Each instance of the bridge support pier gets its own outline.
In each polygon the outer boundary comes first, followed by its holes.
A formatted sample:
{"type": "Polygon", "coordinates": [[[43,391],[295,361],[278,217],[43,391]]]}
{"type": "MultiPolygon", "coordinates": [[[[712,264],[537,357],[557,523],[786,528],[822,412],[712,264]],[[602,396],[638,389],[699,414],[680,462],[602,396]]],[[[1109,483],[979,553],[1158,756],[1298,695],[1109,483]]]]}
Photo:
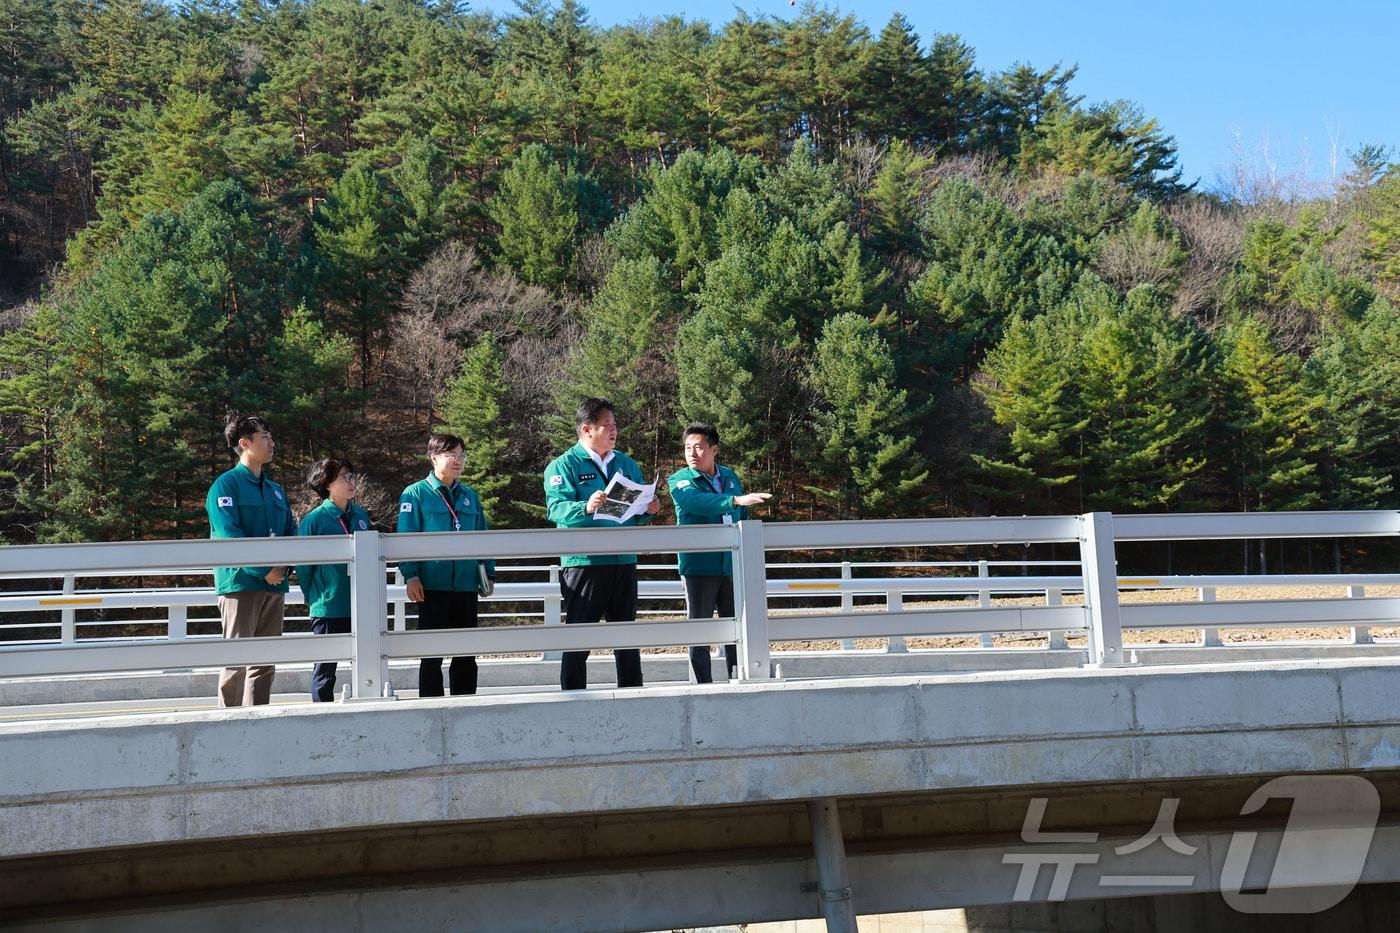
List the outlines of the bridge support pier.
{"type": "Polygon", "coordinates": [[[857,933],[857,921],[852,898],[843,839],[836,798],[821,798],[806,802],[818,874],[818,892],[828,933],[857,933]]]}

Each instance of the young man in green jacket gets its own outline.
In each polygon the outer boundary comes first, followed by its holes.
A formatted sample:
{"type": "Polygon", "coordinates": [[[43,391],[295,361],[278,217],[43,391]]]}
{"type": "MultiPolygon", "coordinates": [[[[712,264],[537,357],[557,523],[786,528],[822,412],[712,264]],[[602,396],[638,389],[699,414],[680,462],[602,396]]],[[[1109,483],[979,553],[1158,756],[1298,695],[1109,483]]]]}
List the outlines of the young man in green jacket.
{"type": "MultiPolygon", "coordinates": [[[[307,473],[306,482],[323,501],[303,517],[298,530],[298,536],[352,535],[357,531],[367,531],[371,528],[368,512],[352,500],[356,490],[356,480],[351,462],[341,459],[323,459],[312,464],[307,473]]],[[[312,623],[314,634],[347,634],[351,632],[351,582],[347,566],[342,563],[297,566],[297,576],[312,623]]],[[[312,702],[329,702],[333,700],[338,662],[321,662],[314,665],[311,686],[312,702]]]]}
{"type": "MultiPolygon", "coordinates": [[[[744,493],[738,475],[731,469],[718,465],[719,433],[713,424],[694,422],[683,430],[683,450],[687,466],[668,476],[667,485],[674,504],[678,524],[731,524],[748,518],[748,508],[771,498],[769,493],[744,493]]],[[[709,619],[718,610],[720,617],[734,617],[734,602],[732,558],[729,551],[684,553],[679,554],[679,570],[685,589],[688,618],[709,619]]],[[[695,683],[712,683],[712,675],[708,645],[691,647],[690,658],[695,683]]],[[[732,676],[737,666],[736,645],[725,645],[726,665],[732,676]]]]}
{"type": "MultiPolygon", "coordinates": [[[[297,527],[282,487],[271,479],[264,467],[273,460],[275,446],[270,427],[263,417],[231,414],[225,425],[225,439],[240,462],[213,481],[205,500],[212,538],[259,538],[295,535],[297,527]]],[[[281,636],[286,591],[288,567],[224,567],[213,570],[224,638],[236,638],[281,636]]],[[[268,705],[275,671],[272,665],[223,669],[219,684],[219,706],[268,705]]]]}
{"type": "MultiPolygon", "coordinates": [[[[433,470],[426,478],[405,488],[400,498],[397,532],[452,532],[485,530],[489,527],[477,492],[458,481],[464,467],[465,449],[462,437],[436,432],[429,437],[428,454],[433,470]]],[[[477,560],[431,560],[400,563],[399,567],[405,578],[409,600],[418,603],[418,629],[429,630],[477,627],[481,583],[477,560]]],[[[450,695],[470,695],[477,691],[478,670],[475,656],[453,657],[449,666],[450,695]]],[[[441,657],[420,660],[419,696],[439,697],[444,695],[441,657]]],[[[488,580],[495,580],[495,562],[484,561],[488,580]]]]}
{"type": "MultiPolygon", "coordinates": [[[[594,518],[594,514],[606,499],[604,490],[611,478],[619,472],[636,483],[646,483],[639,467],[629,456],[616,450],[617,424],[614,406],[604,398],[587,398],[579,406],[576,413],[577,444],[548,464],[543,477],[548,517],[558,527],[619,527],[618,523],[594,518]]],[[[619,555],[564,555],[561,559],[560,583],[566,623],[595,623],[605,618],[610,622],[635,620],[637,597],[636,554],[619,555]]],[[[586,689],[588,651],[565,651],[561,666],[561,690],[586,689]]],[[[621,649],[614,651],[618,687],[641,687],[643,683],[639,649],[621,649]]],[[[654,497],[643,514],[621,524],[641,524],[659,512],[659,503],[654,497]]]]}

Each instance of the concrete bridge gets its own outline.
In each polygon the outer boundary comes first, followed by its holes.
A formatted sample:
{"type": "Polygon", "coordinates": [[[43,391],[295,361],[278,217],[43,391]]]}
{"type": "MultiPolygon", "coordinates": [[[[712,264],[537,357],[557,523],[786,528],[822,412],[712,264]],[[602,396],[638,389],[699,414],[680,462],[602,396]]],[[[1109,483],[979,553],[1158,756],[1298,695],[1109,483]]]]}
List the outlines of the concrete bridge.
{"type": "Polygon", "coordinates": [[[1276,776],[1355,775],[1366,779],[1384,802],[1360,882],[1400,882],[1400,709],[1400,661],[1383,660],[931,676],[662,688],[537,697],[424,700],[65,722],[40,731],[16,725],[0,727],[0,917],[24,930],[248,928],[267,917],[290,929],[644,930],[821,915],[833,901],[866,913],[1013,903],[1029,860],[1042,859],[1026,901],[1219,891],[1227,851],[1236,831],[1261,832],[1275,846],[1288,812],[1240,815],[1246,800],[1276,776]],[[1113,852],[1150,832],[1166,800],[1179,800],[1171,825],[1190,855],[1157,844],[1121,857],[1113,852]],[[1056,856],[1080,858],[1054,898],[1056,856]],[[839,867],[824,879],[817,861],[823,850],[839,867]],[[1042,839],[1023,833],[1036,806],[1042,839]],[[841,832],[822,836],[829,807],[841,832]]]}
{"type": "MultiPolygon", "coordinates": [[[[752,591],[737,620],[569,628],[530,644],[547,648],[691,641],[666,626],[694,625],[712,636],[738,635],[750,676],[715,685],[405,701],[379,698],[332,705],[135,715],[0,725],[0,925],[22,930],[173,929],[649,930],[822,916],[831,929],[852,929],[855,914],[1206,896],[1258,916],[1325,909],[1358,883],[1389,898],[1400,877],[1400,659],[1368,656],[1182,664],[1103,662],[1122,638],[1116,585],[1087,567],[1081,585],[1097,605],[1014,612],[1091,634],[1079,668],[778,679],[767,662],[770,643],[801,629],[805,619],[772,619],[752,591]]],[[[446,654],[526,643],[521,632],[389,633],[344,635],[348,648],[376,638],[382,654],[356,671],[381,679],[398,653],[446,654]]],[[[138,646],[77,645],[0,650],[0,677],[129,666],[138,646]]],[[[993,607],[994,619],[943,611],[889,613],[877,631],[1000,631],[1013,617],[993,607]]],[[[237,646],[242,655],[304,660],[331,638],[237,646]]],[[[1188,623],[1231,625],[1265,611],[1198,604],[1188,623]]],[[[167,656],[197,665],[235,646],[219,642],[178,646],[167,656]]],[[[1366,599],[1346,617],[1378,624],[1392,611],[1387,599],[1366,599]]],[[[845,635],[840,613],[808,627],[845,635]]]]}

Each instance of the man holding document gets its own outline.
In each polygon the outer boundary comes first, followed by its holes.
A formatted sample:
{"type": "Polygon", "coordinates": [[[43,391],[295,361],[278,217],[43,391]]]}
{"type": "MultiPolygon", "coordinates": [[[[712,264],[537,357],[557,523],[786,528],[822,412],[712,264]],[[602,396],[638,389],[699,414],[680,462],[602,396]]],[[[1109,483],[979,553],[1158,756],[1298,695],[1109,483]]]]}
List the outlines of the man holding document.
{"type": "MultiPolygon", "coordinates": [[[[579,406],[575,415],[579,443],[550,463],[544,472],[544,488],[549,519],[558,527],[617,527],[644,523],[660,511],[654,493],[655,483],[647,485],[635,460],[615,449],[617,436],[616,412],[610,401],[600,398],[587,398],[579,406]]],[[[636,619],[637,589],[636,554],[619,555],[564,555],[561,560],[561,588],[566,624],[629,621],[636,619]]],[[[561,690],[586,689],[588,651],[564,651],[561,667],[561,690]]],[[[639,687],[643,681],[639,649],[620,649],[614,652],[618,687],[639,687]]]]}

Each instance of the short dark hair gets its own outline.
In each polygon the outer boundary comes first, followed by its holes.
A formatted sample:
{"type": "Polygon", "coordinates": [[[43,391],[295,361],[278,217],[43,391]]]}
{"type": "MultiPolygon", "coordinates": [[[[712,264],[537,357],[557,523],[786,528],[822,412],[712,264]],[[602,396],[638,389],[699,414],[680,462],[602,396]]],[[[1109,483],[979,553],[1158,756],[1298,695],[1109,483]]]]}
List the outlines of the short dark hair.
{"type": "Polygon", "coordinates": [[[708,443],[715,446],[719,445],[720,441],[718,430],[713,424],[702,422],[691,422],[685,428],[682,435],[682,444],[690,435],[702,435],[707,439],[708,443]]]}
{"type": "Polygon", "coordinates": [[[583,400],[579,405],[576,412],[576,432],[582,429],[585,424],[596,424],[604,411],[611,412],[616,418],[616,410],[613,404],[607,398],[591,397],[583,400]]]}
{"type": "Polygon", "coordinates": [[[226,418],[224,433],[227,444],[237,456],[241,454],[240,441],[243,437],[249,437],[264,431],[271,432],[271,425],[263,418],[256,415],[247,415],[236,412],[229,412],[226,418]]]}
{"type": "Polygon", "coordinates": [[[305,481],[307,486],[314,490],[322,500],[329,498],[328,486],[345,473],[353,473],[353,466],[349,460],[334,458],[329,458],[316,461],[308,468],[305,481]]]}
{"type": "Polygon", "coordinates": [[[463,439],[455,434],[436,432],[430,435],[427,449],[430,457],[447,452],[459,447],[465,452],[465,443],[463,439]]]}

